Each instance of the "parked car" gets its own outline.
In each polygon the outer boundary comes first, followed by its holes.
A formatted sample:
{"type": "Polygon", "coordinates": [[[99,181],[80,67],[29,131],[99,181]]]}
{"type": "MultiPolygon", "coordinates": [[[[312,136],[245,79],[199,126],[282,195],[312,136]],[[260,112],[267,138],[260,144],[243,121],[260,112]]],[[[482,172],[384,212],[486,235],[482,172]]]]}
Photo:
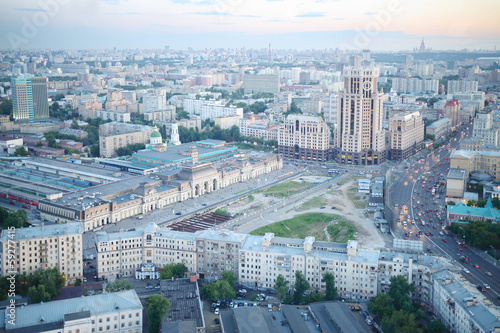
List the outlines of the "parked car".
{"type": "Polygon", "coordinates": [[[153,289],[153,285],[152,287],[151,283],[147,283],[146,287],[144,288],[149,289],[153,289]]]}
{"type": "Polygon", "coordinates": [[[219,315],[220,311],[219,308],[216,308],[214,313],[215,315],[219,315]]]}

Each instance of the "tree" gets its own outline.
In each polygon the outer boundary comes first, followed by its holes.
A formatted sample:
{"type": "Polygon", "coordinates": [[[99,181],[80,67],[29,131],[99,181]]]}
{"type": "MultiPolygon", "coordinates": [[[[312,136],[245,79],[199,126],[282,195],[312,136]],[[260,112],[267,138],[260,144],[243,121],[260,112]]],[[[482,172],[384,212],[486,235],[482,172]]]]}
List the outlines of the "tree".
{"type": "Polygon", "coordinates": [[[394,307],[392,303],[393,303],[391,298],[388,294],[384,294],[383,293],[379,294],[375,297],[370,299],[368,303],[368,309],[369,311],[374,313],[378,316],[380,317],[391,316],[394,311],[394,307]]]}
{"type": "Polygon", "coordinates": [[[306,305],[311,303],[320,302],[325,300],[325,296],[324,295],[320,293],[313,292],[309,294],[302,298],[301,303],[302,305],[306,305]]]}
{"type": "Polygon", "coordinates": [[[0,114],[3,115],[11,115],[13,111],[13,105],[12,100],[8,99],[4,98],[6,99],[1,99],[0,104],[0,114]]]}
{"type": "Polygon", "coordinates": [[[295,273],[295,277],[294,292],[293,299],[295,304],[299,304],[302,299],[304,293],[310,286],[309,282],[306,280],[302,272],[297,270],[295,273]]]}
{"type": "Polygon", "coordinates": [[[232,299],[236,297],[236,291],[235,291],[233,286],[230,285],[228,281],[224,280],[220,280],[215,283],[216,285],[217,290],[218,294],[218,298],[222,300],[232,299]]]}
{"type": "Polygon", "coordinates": [[[37,142],[35,145],[35,147],[42,147],[43,145],[43,143],[41,142],[37,142]]]}
{"type": "Polygon", "coordinates": [[[173,263],[169,263],[171,264],[164,265],[164,266],[160,273],[160,279],[171,279],[172,277],[177,278],[183,278],[188,271],[188,269],[184,264],[180,263],[177,264],[173,263]]]}
{"type": "Polygon", "coordinates": [[[168,312],[170,308],[171,304],[168,299],[164,298],[160,295],[153,295],[147,300],[146,304],[148,320],[149,322],[148,327],[148,331],[152,333],[159,331],[160,325],[163,318],[168,312]]]}
{"type": "Polygon", "coordinates": [[[411,313],[404,311],[396,311],[390,316],[386,316],[382,318],[381,325],[384,332],[389,333],[400,333],[398,332],[405,333],[419,333],[424,331],[419,329],[415,320],[415,317],[411,313]]]}
{"type": "Polygon", "coordinates": [[[77,120],[76,119],[74,120],[73,121],[71,125],[71,129],[79,129],[80,127],[77,120]]]}
{"type": "Polygon", "coordinates": [[[337,289],[335,286],[335,279],[333,274],[329,272],[326,272],[323,277],[325,281],[326,285],[326,300],[332,301],[336,299],[337,297],[337,289]]]}
{"type": "Polygon", "coordinates": [[[28,152],[24,146],[20,146],[22,147],[17,148],[14,153],[17,156],[30,156],[31,154],[32,153],[28,152]]]}
{"type": "Polygon", "coordinates": [[[234,288],[236,281],[237,280],[233,272],[229,271],[225,271],[221,273],[223,274],[222,275],[221,279],[228,282],[230,286],[231,286],[234,288]]]}
{"type": "Polygon", "coordinates": [[[75,283],[75,287],[80,286],[81,286],[82,282],[82,280],[78,278],[79,279],[76,279],[75,283]]]}
{"type": "Polygon", "coordinates": [[[393,299],[393,303],[396,309],[399,310],[403,309],[408,310],[411,308],[411,300],[410,293],[414,291],[414,284],[409,284],[407,279],[402,275],[401,275],[391,277],[390,282],[390,287],[388,293],[389,296],[393,299]]]}
{"type": "Polygon", "coordinates": [[[428,327],[428,331],[431,333],[443,333],[447,330],[446,329],[444,325],[441,321],[437,320],[433,320],[429,325],[428,327]]]}
{"type": "Polygon", "coordinates": [[[111,292],[116,292],[126,290],[128,290],[132,288],[132,286],[129,280],[125,279],[121,279],[123,280],[115,280],[114,282],[110,282],[106,284],[106,291],[111,292]]]}
{"type": "Polygon", "coordinates": [[[47,292],[45,286],[43,285],[39,285],[37,286],[33,286],[29,287],[29,291],[28,294],[30,302],[33,303],[47,302],[51,300],[51,296],[49,292],[47,292]]]}
{"type": "Polygon", "coordinates": [[[38,303],[42,301],[46,302],[51,300],[55,298],[60,294],[60,290],[65,283],[66,279],[58,270],[57,268],[47,269],[39,268],[31,275],[25,278],[28,286],[28,295],[32,303],[38,303]]]}
{"type": "Polygon", "coordinates": [[[283,275],[279,274],[276,280],[274,288],[276,291],[277,296],[279,297],[282,302],[287,304],[291,302],[291,298],[289,294],[289,281],[285,279],[283,275]]]}

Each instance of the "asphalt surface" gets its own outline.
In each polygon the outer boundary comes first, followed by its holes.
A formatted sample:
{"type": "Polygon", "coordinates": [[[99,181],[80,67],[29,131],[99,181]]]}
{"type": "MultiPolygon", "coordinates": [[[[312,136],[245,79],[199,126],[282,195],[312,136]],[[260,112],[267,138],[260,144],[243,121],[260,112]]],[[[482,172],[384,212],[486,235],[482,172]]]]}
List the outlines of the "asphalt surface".
{"type": "Polygon", "coordinates": [[[398,177],[390,187],[390,202],[394,210],[394,216],[398,221],[392,231],[396,238],[422,241],[424,245],[424,251],[437,255],[446,256],[456,261],[457,265],[462,268],[461,274],[473,285],[482,284],[488,284],[491,288],[482,293],[495,305],[500,305],[500,267],[494,259],[479,250],[463,244],[467,244],[467,239],[462,239],[443,229],[447,226],[445,202],[446,192],[445,185],[440,185],[441,182],[446,182],[446,178],[449,168],[449,157],[451,152],[458,147],[461,140],[471,135],[472,127],[462,128],[457,136],[453,137],[449,143],[427,154],[422,153],[404,166],[403,172],[399,173],[397,169],[394,174],[398,177]],[[469,257],[467,263],[459,259],[463,256],[469,257]],[[432,188],[437,188],[436,195],[432,196],[432,188]],[[493,276],[488,276],[485,272],[490,272],[493,276]],[[421,231],[422,235],[417,236],[421,231]],[[467,269],[468,273],[463,269],[467,269]]]}

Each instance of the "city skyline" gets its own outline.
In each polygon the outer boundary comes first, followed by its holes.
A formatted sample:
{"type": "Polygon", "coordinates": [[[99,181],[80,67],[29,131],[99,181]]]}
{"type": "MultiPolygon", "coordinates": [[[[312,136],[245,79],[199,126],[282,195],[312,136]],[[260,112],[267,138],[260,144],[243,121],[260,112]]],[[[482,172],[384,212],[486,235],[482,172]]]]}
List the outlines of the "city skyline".
{"type": "Polygon", "coordinates": [[[5,3],[1,16],[0,28],[3,32],[0,45],[6,48],[98,49],[103,48],[162,48],[167,45],[174,49],[230,48],[266,48],[270,42],[273,48],[288,49],[322,49],[326,48],[388,50],[411,50],[418,47],[424,37],[427,46],[434,50],[463,49],[483,49],[494,50],[499,42],[499,28],[495,21],[495,14],[500,11],[500,3],[486,0],[475,1],[444,1],[437,3],[426,0],[417,2],[406,0],[375,1],[361,0],[355,2],[320,0],[305,2],[297,0],[259,0],[250,2],[241,0],[171,0],[167,2],[155,0],[136,1],[128,0],[98,0],[84,1],[55,0],[25,1],[5,3]]]}

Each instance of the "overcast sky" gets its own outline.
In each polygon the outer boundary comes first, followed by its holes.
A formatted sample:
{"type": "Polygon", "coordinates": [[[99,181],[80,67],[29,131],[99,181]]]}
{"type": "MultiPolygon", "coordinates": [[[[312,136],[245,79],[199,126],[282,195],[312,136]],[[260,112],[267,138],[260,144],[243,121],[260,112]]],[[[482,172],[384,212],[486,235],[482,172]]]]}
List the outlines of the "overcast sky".
{"type": "Polygon", "coordinates": [[[500,11],[500,0],[230,0],[11,0],[0,0],[0,48],[98,49],[103,48],[162,48],[167,45],[174,49],[185,49],[190,46],[195,49],[214,48],[266,48],[270,42],[273,48],[299,49],[350,48],[380,50],[406,50],[418,47],[423,37],[427,46],[435,50],[452,49],[493,49],[496,45],[500,46],[500,25],[498,18],[500,11]]]}

